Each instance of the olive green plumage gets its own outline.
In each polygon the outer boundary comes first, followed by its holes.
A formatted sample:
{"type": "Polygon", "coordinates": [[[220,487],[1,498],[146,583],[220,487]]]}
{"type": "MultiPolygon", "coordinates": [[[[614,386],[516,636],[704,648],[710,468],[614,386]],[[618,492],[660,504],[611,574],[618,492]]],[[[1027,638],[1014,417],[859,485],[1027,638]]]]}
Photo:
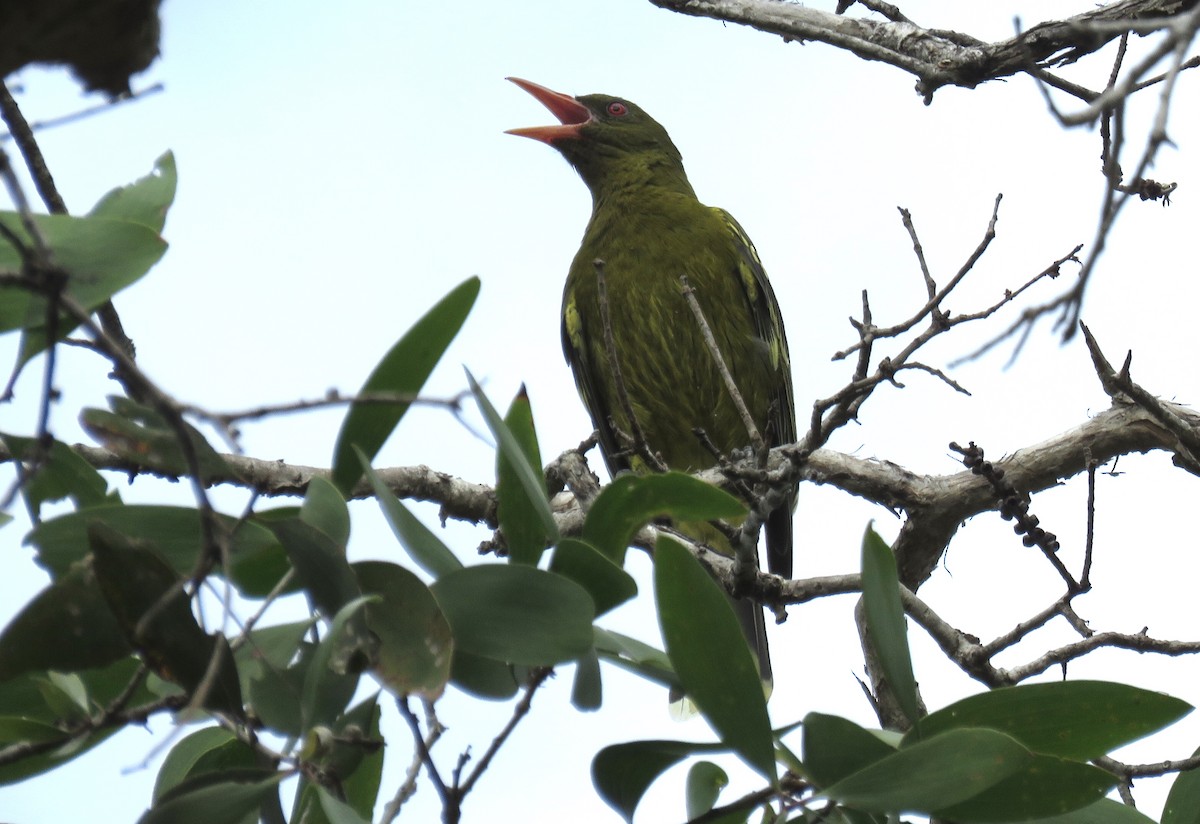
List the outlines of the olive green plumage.
{"type": "MultiPolygon", "coordinates": [[[[563,303],[562,344],[582,398],[600,435],[602,450],[610,471],[644,470],[643,461],[624,448],[633,430],[620,402],[604,338],[596,261],[602,260],[614,349],[630,404],[650,447],[672,470],[697,471],[714,465],[713,455],[693,430],[699,427],[723,454],[749,446],[750,437],[682,293],[680,276],[686,276],[747,407],[763,437],[771,446],[795,441],[795,419],[788,349],[779,307],[756,252],[741,227],[725,211],[701,204],[688,182],[679,153],[664,128],[633,103],[601,94],[572,98],[517,80],[562,119],[565,125],[513,131],[551,144],[574,166],[592,192],[593,211],[566,280],[563,303]]],[[[791,575],[793,496],[770,516],[766,527],[768,567],[778,575],[791,575]]],[[[757,648],[764,679],[771,677],[761,610],[746,600],[736,605],[748,637],[757,648]]],[[[722,537],[712,529],[699,535],[720,551],[730,551],[722,537]]]]}

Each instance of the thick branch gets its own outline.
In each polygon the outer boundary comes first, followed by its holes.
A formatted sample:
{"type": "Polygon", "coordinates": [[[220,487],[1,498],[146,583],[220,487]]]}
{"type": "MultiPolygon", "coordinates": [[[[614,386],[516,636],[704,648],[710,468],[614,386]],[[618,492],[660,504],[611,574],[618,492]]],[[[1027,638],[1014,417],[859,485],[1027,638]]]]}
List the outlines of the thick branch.
{"type": "Polygon", "coordinates": [[[1041,23],[1008,40],[987,43],[961,33],[923,28],[906,21],[877,20],[849,17],[798,4],[767,0],[650,0],[654,5],[684,14],[717,19],[745,25],[792,40],[822,42],[849,51],[861,59],[885,62],[918,76],[917,91],[929,102],[935,90],[948,85],[972,88],[983,82],[1073,62],[1102,47],[1143,20],[1173,15],[1194,5],[1190,0],[1128,0],[1107,4],[1067,19],[1041,23]]]}

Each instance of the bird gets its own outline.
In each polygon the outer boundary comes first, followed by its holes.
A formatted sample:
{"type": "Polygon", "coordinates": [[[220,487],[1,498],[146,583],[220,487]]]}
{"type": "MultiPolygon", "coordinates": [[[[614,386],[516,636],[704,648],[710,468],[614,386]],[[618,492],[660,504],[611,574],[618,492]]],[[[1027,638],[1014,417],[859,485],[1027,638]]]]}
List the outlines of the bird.
{"type": "MultiPolygon", "coordinates": [[[[565,282],[562,307],[561,344],[582,400],[598,433],[602,455],[612,477],[623,471],[650,472],[658,462],[673,470],[696,472],[716,464],[714,449],[725,455],[738,453],[751,443],[750,435],[682,292],[682,275],[690,286],[749,413],[764,440],[772,446],[795,442],[796,430],[790,357],[780,307],[756,250],[744,230],[727,211],[701,203],[686,176],[681,155],[663,126],[630,100],[604,94],[572,96],[511,76],[511,81],[539,101],[561,122],[557,125],[516,128],[507,133],[543,142],[557,150],[580,175],[592,195],[592,212],[565,282]],[[647,451],[629,448],[637,429],[647,451]]],[[[765,522],[768,567],[773,574],[792,577],[794,486],[765,522]]],[[[773,682],[763,608],[741,597],[732,602],[768,692],[773,682]]],[[[706,524],[679,529],[726,555],[733,553],[726,536],[706,524]]]]}

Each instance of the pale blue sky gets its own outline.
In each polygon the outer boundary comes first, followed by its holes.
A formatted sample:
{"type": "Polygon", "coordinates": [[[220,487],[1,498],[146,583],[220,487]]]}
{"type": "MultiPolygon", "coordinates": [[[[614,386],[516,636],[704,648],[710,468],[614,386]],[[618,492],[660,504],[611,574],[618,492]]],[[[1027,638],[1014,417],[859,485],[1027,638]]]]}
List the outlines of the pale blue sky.
{"type": "MultiPolygon", "coordinates": [[[[383,351],[441,295],[473,273],[483,278],[480,302],[428,387],[435,397],[459,393],[466,364],[500,405],[527,382],[546,458],[578,443],[591,429],[558,348],[560,287],[591,207],[586,189],[555,151],[501,132],[551,121],[548,111],[502,78],[518,75],[569,93],[608,92],[635,100],[671,131],[701,199],[731,211],[756,241],[788,323],[800,415],[847,380],[850,367],[829,357],[855,340],[847,321],[867,288],[879,323],[905,318],[923,299],[923,287],[896,206],[911,209],[934,274],[944,281],[979,243],[997,191],[1005,194],[996,242],[951,307],[962,312],[988,304],[1094,234],[1101,185],[1098,135],[1083,129],[1065,134],[1052,122],[1032,81],[1020,78],[970,91],[945,89],[925,108],[906,74],[820,46],[793,44],[737,27],[670,14],[643,1],[482,3],[170,2],[164,8],[163,58],[134,84],[165,83],[166,92],[41,136],[48,162],[71,210],[86,211],[107,189],[145,174],[163,149],[175,150],[181,185],[164,233],[172,246],[162,264],[116,301],[146,370],[180,399],[219,411],[355,389],[383,351]]],[[[935,474],[957,470],[946,442],[977,440],[995,457],[1069,429],[1106,404],[1079,340],[1061,348],[1043,324],[1015,367],[1003,371],[1007,350],[953,373],[976,394],[964,399],[917,375],[905,391],[882,390],[831,446],[935,474]]],[[[1182,184],[1171,208],[1132,203],[1092,284],[1084,316],[1114,359],[1133,347],[1137,380],[1184,403],[1200,399],[1200,380],[1180,348],[1193,342],[1196,264],[1182,242],[1198,222],[1189,186],[1198,180],[1195,113],[1180,108],[1156,172],[1182,184]]],[[[556,821],[564,809],[580,820],[617,820],[590,788],[589,757],[605,743],[651,737],[708,739],[704,722],[671,723],[662,691],[618,672],[606,673],[606,704],[598,714],[579,714],[569,706],[570,668],[565,667],[465,804],[466,819],[556,821]]],[[[1096,628],[1194,638],[1192,539],[1177,520],[1195,496],[1195,481],[1153,456],[1122,462],[1123,477],[1102,480],[1096,591],[1083,603],[1096,628]]],[[[1004,631],[1058,595],[1058,585],[995,517],[970,523],[922,594],[956,626],[985,638],[1004,631]]],[[[861,670],[849,596],[800,607],[771,635],[777,675],[772,720],[782,726],[815,709],[873,723],[853,676],[861,670]]],[[[83,820],[132,821],[146,807],[160,756],[137,771],[159,738],[134,729],[58,772],[0,791],[0,820],[23,824],[83,820]]],[[[861,531],[871,517],[889,537],[899,526],[889,514],[830,489],[804,488],[799,502],[797,576],[856,572],[861,531]]],[[[377,462],[381,466],[424,463],[474,481],[491,482],[494,455],[443,411],[415,408],[377,462]]],[[[256,457],[327,466],[340,413],[325,412],[246,425],[244,447],[256,457]]],[[[907,3],[903,10],[921,23],[995,39],[1010,35],[1014,12],[1030,22],[1083,8],[1066,1],[1010,4],[907,3]]],[[[52,431],[64,441],[85,440],[73,418],[115,390],[97,357],[66,349],[52,431]]],[[[1171,691],[1195,704],[1200,664],[1112,653],[1071,670],[1171,691]]],[[[479,754],[507,717],[509,706],[481,704],[451,691],[438,707],[451,731],[437,748],[445,770],[468,744],[479,754]]],[[[0,590],[0,621],[46,582],[20,543],[23,523],[0,531],[7,560],[0,590]]],[[[27,71],[19,100],[32,120],[59,115],[86,104],[64,72],[27,71]]],[[[918,678],[930,707],[979,690],[915,631],[918,678]]],[[[1077,560],[1083,531],[1082,484],[1040,495],[1036,509],[1077,560]]],[[[402,557],[371,506],[355,506],[353,559],[402,557]]],[[[18,403],[0,409],[0,429],[32,432],[40,360],[20,383],[18,403]]],[[[682,818],[681,768],[648,795],[641,821],[682,818]]],[[[112,477],[128,501],[187,501],[187,488],[112,477]]],[[[391,726],[383,794],[394,792],[410,759],[408,734],[391,726]]],[[[645,604],[621,610],[605,624],[658,643],[651,610],[645,604]]],[[[1000,329],[1002,320],[933,347],[928,358],[939,367],[1000,329]]],[[[1184,734],[1137,751],[1146,760],[1190,755],[1198,727],[1191,721],[1184,734]]],[[[437,799],[426,783],[402,820],[434,821],[437,799]]],[[[486,532],[453,526],[446,537],[466,560],[486,532]]],[[[757,786],[731,759],[731,799],[757,786]]],[[[1053,628],[1011,663],[1071,637],[1053,628]]],[[[245,494],[223,489],[214,497],[227,511],[240,511],[245,494]]],[[[1095,88],[1108,69],[1098,62],[1073,77],[1095,88]]],[[[1134,108],[1133,124],[1144,123],[1150,97],[1134,108]]],[[[7,364],[16,342],[4,338],[0,358],[7,364]]],[[[1177,100],[1197,92],[1188,76],[1177,100]]]]}

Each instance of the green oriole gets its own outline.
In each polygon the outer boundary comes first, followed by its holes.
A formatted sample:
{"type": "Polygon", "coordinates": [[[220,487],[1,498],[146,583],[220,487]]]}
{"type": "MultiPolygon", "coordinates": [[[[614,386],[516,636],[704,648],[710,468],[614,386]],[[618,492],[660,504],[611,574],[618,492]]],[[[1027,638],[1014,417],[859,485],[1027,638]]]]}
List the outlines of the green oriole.
{"type": "MultiPolygon", "coordinates": [[[[751,438],[681,291],[681,276],[686,276],[752,419],[770,446],[795,441],[795,418],[788,348],[779,306],[755,249],[738,223],[726,211],[701,204],[687,179],[680,154],[663,127],[630,101],[602,94],[572,97],[521,79],[508,78],[549,108],[561,125],[513,129],[508,133],[539,140],[558,150],[578,172],[592,193],[593,209],[580,248],[571,265],[563,298],[562,344],[581,396],[599,433],[602,452],[611,474],[622,470],[647,471],[646,461],[628,447],[633,429],[620,399],[605,340],[596,261],[602,261],[612,344],[626,396],[649,449],[673,470],[698,471],[714,464],[713,446],[724,454],[748,446],[751,438]]],[[[795,490],[766,522],[768,568],[775,574],[791,576],[795,490]]],[[[762,609],[745,599],[733,602],[748,640],[757,653],[762,679],[770,683],[771,673],[762,609]]],[[[684,530],[728,555],[730,545],[716,529],[684,530]]]]}

